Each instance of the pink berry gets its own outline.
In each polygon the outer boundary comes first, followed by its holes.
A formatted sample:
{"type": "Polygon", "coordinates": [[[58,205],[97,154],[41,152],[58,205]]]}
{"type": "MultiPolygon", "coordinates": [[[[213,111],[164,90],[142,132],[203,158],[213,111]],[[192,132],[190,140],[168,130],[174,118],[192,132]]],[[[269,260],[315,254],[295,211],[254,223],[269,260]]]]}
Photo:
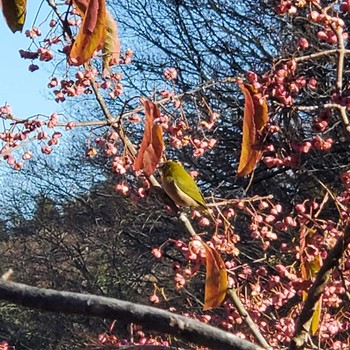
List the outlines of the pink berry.
{"type": "Polygon", "coordinates": [[[166,68],[163,73],[163,75],[164,79],[169,81],[174,80],[177,78],[177,72],[175,68],[166,68]]]}
{"type": "Polygon", "coordinates": [[[149,300],[153,303],[159,303],[159,301],[160,301],[158,296],[154,294],[150,296],[149,300]]]}
{"type": "Polygon", "coordinates": [[[298,204],[294,206],[296,207],[295,208],[297,212],[301,213],[305,213],[306,211],[305,205],[303,204],[298,204]]]}
{"type": "Polygon", "coordinates": [[[210,224],[210,222],[208,218],[203,217],[203,218],[200,219],[198,224],[203,227],[211,225],[210,224]]]}
{"type": "Polygon", "coordinates": [[[307,49],[309,47],[309,43],[307,39],[305,38],[300,38],[298,42],[298,44],[299,48],[303,49],[307,49]]]}
{"type": "Polygon", "coordinates": [[[152,255],[156,258],[158,259],[162,257],[162,251],[158,248],[153,248],[152,251],[152,255]]]}

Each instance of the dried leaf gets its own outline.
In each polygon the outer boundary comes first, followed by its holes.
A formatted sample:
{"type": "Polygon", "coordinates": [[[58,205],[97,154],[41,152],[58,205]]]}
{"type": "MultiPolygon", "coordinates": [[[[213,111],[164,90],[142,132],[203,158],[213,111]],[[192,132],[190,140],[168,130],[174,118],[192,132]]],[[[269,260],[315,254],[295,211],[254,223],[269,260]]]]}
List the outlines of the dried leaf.
{"type": "Polygon", "coordinates": [[[252,149],[252,145],[254,145],[256,140],[256,129],[254,119],[254,115],[255,111],[253,101],[250,93],[248,89],[247,90],[243,84],[241,87],[245,97],[245,101],[243,121],[243,130],[242,147],[239,165],[238,170],[238,175],[243,176],[251,172],[255,165],[256,164],[253,158],[257,158],[256,151],[252,149]]]}
{"type": "Polygon", "coordinates": [[[243,92],[245,97],[245,101],[243,121],[243,132],[242,147],[238,171],[238,176],[244,176],[252,172],[255,166],[262,156],[262,152],[258,147],[259,134],[265,126],[268,120],[268,112],[266,100],[259,94],[255,91],[251,85],[242,83],[239,85],[243,92]]]}
{"type": "Polygon", "coordinates": [[[139,152],[135,160],[134,167],[135,171],[142,170],[148,176],[152,175],[158,164],[161,158],[164,149],[164,145],[162,133],[162,127],[154,124],[154,120],[160,117],[160,112],[157,106],[152,102],[148,100],[144,101],[146,119],[145,124],[145,129],[142,142],[140,148],[139,152]]]}
{"type": "MultiPolygon", "coordinates": [[[[306,260],[304,255],[302,255],[300,259],[301,261],[300,263],[301,273],[304,281],[309,281],[313,279],[317,274],[321,267],[321,258],[317,255],[314,260],[310,262],[306,260]]],[[[307,297],[307,293],[303,290],[302,297],[303,301],[305,301],[307,297]]]]}
{"type": "Polygon", "coordinates": [[[312,317],[310,330],[312,335],[315,335],[318,329],[320,319],[322,308],[322,294],[321,296],[317,303],[312,317]]]}
{"type": "MultiPolygon", "coordinates": [[[[313,261],[306,260],[306,254],[305,250],[308,244],[312,242],[312,238],[316,231],[312,228],[303,227],[300,231],[300,241],[299,245],[300,259],[300,264],[301,274],[304,281],[308,281],[314,279],[319,271],[321,267],[322,263],[322,259],[319,255],[314,257],[313,261]]],[[[304,302],[307,297],[307,293],[303,291],[302,296],[304,302]]]]}
{"type": "MultiPolygon", "coordinates": [[[[71,50],[69,58],[69,63],[72,65],[80,65],[85,63],[93,56],[94,52],[102,48],[104,44],[106,35],[106,5],[105,0],[90,0],[83,17],[83,22],[71,50]]],[[[78,8],[82,11],[84,2],[79,2],[78,8]]]]}
{"type": "Polygon", "coordinates": [[[92,158],[96,156],[98,152],[97,152],[96,148],[91,147],[87,149],[86,152],[86,156],[92,158]]]}
{"type": "Polygon", "coordinates": [[[156,167],[160,160],[162,154],[163,146],[162,142],[159,141],[162,140],[162,127],[155,124],[152,128],[152,140],[150,145],[146,148],[144,153],[143,156],[143,172],[148,176],[152,175],[156,167]]]}
{"type": "Polygon", "coordinates": [[[76,9],[81,17],[84,17],[84,15],[88,6],[88,0],[73,0],[74,5],[76,9]]]}
{"type": "Polygon", "coordinates": [[[0,0],[0,6],[8,26],[14,34],[17,31],[22,31],[26,16],[27,0],[0,0]]]}
{"type": "Polygon", "coordinates": [[[205,300],[203,309],[206,310],[217,307],[222,303],[225,298],[227,289],[227,272],[225,266],[225,264],[220,255],[216,250],[203,243],[206,253],[206,271],[205,294],[205,300]]]}
{"type": "Polygon", "coordinates": [[[106,36],[104,46],[102,51],[103,53],[103,69],[109,71],[110,67],[119,63],[120,53],[120,48],[121,44],[118,35],[118,30],[116,21],[113,18],[111,14],[107,10],[106,19],[106,36]]]}
{"type": "Polygon", "coordinates": [[[254,119],[256,130],[259,132],[263,130],[268,121],[268,109],[266,101],[266,99],[262,97],[262,95],[256,90],[255,90],[253,86],[249,84],[244,84],[245,88],[249,91],[252,97],[253,102],[255,111],[254,115],[254,119]]]}

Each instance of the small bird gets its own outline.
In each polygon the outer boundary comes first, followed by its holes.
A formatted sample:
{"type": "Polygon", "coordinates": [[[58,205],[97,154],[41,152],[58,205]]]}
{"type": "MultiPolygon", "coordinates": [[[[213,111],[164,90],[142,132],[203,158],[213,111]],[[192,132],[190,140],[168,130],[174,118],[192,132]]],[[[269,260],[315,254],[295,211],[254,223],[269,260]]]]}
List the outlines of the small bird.
{"type": "Polygon", "coordinates": [[[161,173],[162,185],[164,190],[171,199],[178,205],[185,207],[200,207],[206,211],[208,210],[203,196],[197,185],[193,179],[187,171],[178,163],[174,161],[166,161],[161,168],[161,173]]]}

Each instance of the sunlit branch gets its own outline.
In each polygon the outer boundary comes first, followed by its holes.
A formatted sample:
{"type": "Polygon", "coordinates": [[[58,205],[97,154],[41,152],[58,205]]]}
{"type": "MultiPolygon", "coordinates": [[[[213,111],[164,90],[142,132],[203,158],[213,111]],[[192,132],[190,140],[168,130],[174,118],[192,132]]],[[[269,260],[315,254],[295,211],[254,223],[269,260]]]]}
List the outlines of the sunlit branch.
{"type": "Polygon", "coordinates": [[[45,311],[56,312],[70,314],[77,314],[106,319],[118,319],[130,323],[135,323],[142,326],[146,329],[174,335],[190,342],[216,349],[225,350],[261,350],[261,348],[245,340],[243,340],[229,333],[195,320],[153,307],[136,304],[116,299],[99,296],[68,292],[63,292],[50,289],[43,289],[12,282],[7,282],[0,278],[0,298],[15,304],[45,311]]]}
{"type": "MultiPolygon", "coordinates": [[[[82,122],[76,122],[75,125],[77,127],[94,127],[111,125],[120,122],[121,118],[125,118],[137,113],[142,112],[145,106],[141,105],[129,111],[115,117],[109,114],[109,121],[105,120],[94,120],[82,122]]],[[[180,99],[187,96],[190,96],[201,90],[208,88],[213,87],[218,84],[232,83],[236,80],[233,78],[226,78],[228,79],[217,81],[210,81],[200,85],[186,92],[174,95],[175,96],[160,99],[156,101],[152,101],[157,105],[164,105],[171,102],[175,99],[180,99]]],[[[11,120],[17,123],[23,123],[29,120],[31,118],[18,118],[13,115],[5,117],[6,119],[11,120]]],[[[101,99],[97,101],[102,109],[101,103],[105,105],[104,109],[109,110],[104,102],[102,102],[103,98],[101,94],[99,94],[101,99]]],[[[57,122],[56,126],[62,127],[66,126],[67,123],[57,122]]],[[[99,88],[96,86],[97,92],[99,88]]]]}
{"type": "MultiPolygon", "coordinates": [[[[308,61],[317,58],[327,57],[328,56],[338,54],[339,54],[341,50],[344,55],[350,55],[350,50],[344,49],[330,49],[332,50],[327,50],[311,54],[297,57],[294,57],[293,60],[298,63],[308,61]]],[[[288,61],[291,59],[285,59],[282,61],[288,61]]]]}
{"type": "Polygon", "coordinates": [[[248,325],[255,337],[259,342],[262,347],[266,349],[271,349],[270,345],[267,342],[260,332],[259,329],[252,319],[239,298],[235,290],[231,288],[232,289],[228,289],[228,295],[230,298],[234,303],[236,307],[238,312],[242,317],[248,325]]]}

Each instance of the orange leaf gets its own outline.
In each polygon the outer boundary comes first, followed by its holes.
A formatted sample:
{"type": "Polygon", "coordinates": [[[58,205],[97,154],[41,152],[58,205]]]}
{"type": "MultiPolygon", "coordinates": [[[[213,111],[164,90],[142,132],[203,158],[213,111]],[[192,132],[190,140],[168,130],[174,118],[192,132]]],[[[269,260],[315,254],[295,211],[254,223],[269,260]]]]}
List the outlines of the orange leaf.
{"type": "MultiPolygon", "coordinates": [[[[69,58],[69,63],[72,65],[80,65],[85,63],[93,56],[94,52],[102,48],[104,44],[106,35],[106,5],[105,0],[90,0],[83,17],[83,22],[71,50],[69,58]]],[[[79,0],[77,7],[80,13],[84,8],[84,3],[79,0]]]]}
{"type": "Polygon", "coordinates": [[[27,0],[0,0],[0,6],[8,26],[14,34],[17,31],[22,31],[26,16],[26,10],[27,0]]]}
{"type": "Polygon", "coordinates": [[[254,120],[257,132],[258,131],[262,131],[268,121],[268,109],[266,101],[257,90],[255,90],[253,86],[249,84],[244,84],[245,88],[249,91],[252,97],[255,110],[254,116],[254,120]]]}
{"type": "Polygon", "coordinates": [[[144,102],[146,120],[145,123],[145,129],[142,142],[140,148],[139,152],[135,160],[134,167],[135,171],[142,170],[148,176],[152,175],[158,164],[161,158],[164,148],[164,144],[162,134],[162,127],[154,124],[154,120],[160,117],[160,112],[157,106],[152,102],[146,99],[144,102]]]}
{"type": "Polygon", "coordinates": [[[203,243],[206,253],[206,271],[205,294],[205,301],[203,309],[206,310],[217,307],[222,303],[225,298],[227,289],[227,272],[225,266],[225,264],[220,255],[216,250],[203,243]]]}
{"type": "Polygon", "coordinates": [[[120,53],[120,41],[118,35],[118,30],[116,21],[113,18],[111,14],[107,10],[106,17],[106,36],[104,46],[102,51],[103,53],[103,66],[104,70],[109,70],[111,66],[115,65],[119,63],[120,53]]]}
{"type": "Polygon", "coordinates": [[[265,126],[268,120],[268,111],[266,101],[251,85],[240,83],[239,85],[243,92],[245,97],[245,101],[243,121],[243,131],[242,148],[238,171],[238,176],[244,176],[252,172],[255,166],[262,156],[262,151],[256,147],[258,147],[259,134],[265,126]]]}
{"type": "Polygon", "coordinates": [[[75,4],[76,9],[81,17],[83,17],[85,13],[88,6],[88,0],[73,0],[74,6],[75,4]]]}

